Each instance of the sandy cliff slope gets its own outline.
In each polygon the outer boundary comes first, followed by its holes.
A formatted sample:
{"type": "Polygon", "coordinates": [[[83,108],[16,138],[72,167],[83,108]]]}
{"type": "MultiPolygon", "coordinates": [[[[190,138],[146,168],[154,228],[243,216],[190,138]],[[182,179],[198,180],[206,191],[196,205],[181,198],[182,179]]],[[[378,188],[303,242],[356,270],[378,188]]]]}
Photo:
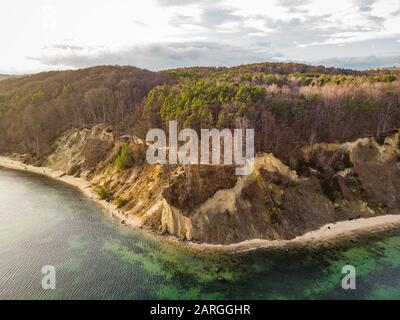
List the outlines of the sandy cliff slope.
{"type": "MultiPolygon", "coordinates": [[[[36,163],[64,173],[85,179],[95,188],[101,188],[107,192],[108,200],[122,205],[122,210],[141,222],[143,226],[163,234],[170,234],[182,239],[213,244],[229,244],[253,239],[288,240],[318,229],[327,224],[363,218],[400,214],[400,164],[399,133],[389,136],[382,145],[370,137],[343,144],[317,144],[303,149],[303,156],[290,168],[271,154],[257,155],[253,173],[249,176],[241,177],[235,176],[233,167],[201,166],[174,166],[148,165],[144,158],[145,146],[136,140],[128,138],[116,139],[111,130],[100,125],[90,129],[73,129],[61,136],[55,144],[53,153],[36,163]],[[115,161],[124,142],[132,150],[129,166],[122,168],[116,166],[115,161]]],[[[26,162],[33,161],[25,157],[26,162]]]]}

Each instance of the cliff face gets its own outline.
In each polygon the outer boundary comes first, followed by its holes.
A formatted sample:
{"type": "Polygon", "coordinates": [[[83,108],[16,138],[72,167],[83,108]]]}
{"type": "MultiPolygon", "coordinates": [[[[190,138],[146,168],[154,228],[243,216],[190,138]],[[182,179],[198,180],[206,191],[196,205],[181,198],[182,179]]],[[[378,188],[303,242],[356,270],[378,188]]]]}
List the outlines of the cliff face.
{"type": "Polygon", "coordinates": [[[123,210],[142,219],[143,226],[161,233],[166,233],[185,239],[200,242],[227,244],[255,238],[268,239],[290,239],[332,222],[388,214],[400,214],[400,149],[399,132],[385,139],[384,144],[379,144],[371,137],[344,144],[317,144],[303,149],[301,159],[292,165],[294,171],[271,154],[257,155],[253,172],[251,176],[237,177],[232,167],[200,166],[151,166],[146,163],[143,156],[146,148],[139,142],[129,138],[125,143],[134,151],[129,168],[120,169],[115,164],[115,159],[121,151],[122,142],[115,139],[112,131],[102,126],[97,126],[89,130],[71,130],[61,136],[54,146],[54,153],[42,160],[41,164],[87,179],[95,187],[101,186],[110,196],[111,201],[123,199],[123,210]]]}

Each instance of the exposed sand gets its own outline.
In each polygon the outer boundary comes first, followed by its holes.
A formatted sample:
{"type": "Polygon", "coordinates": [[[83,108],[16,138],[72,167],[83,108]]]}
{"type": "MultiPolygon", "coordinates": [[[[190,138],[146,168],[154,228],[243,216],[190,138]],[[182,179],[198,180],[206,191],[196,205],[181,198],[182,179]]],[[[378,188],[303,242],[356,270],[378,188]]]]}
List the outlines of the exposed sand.
{"type": "MultiPolygon", "coordinates": [[[[157,236],[167,241],[193,249],[203,251],[242,252],[261,248],[284,247],[294,245],[309,245],[328,242],[334,240],[350,238],[358,235],[387,230],[400,227],[400,215],[385,215],[368,218],[364,218],[348,221],[344,221],[326,225],[317,230],[310,232],[291,240],[274,240],[254,239],[227,245],[218,245],[202,243],[182,242],[171,236],[157,236]]],[[[125,213],[121,210],[111,203],[100,199],[93,189],[88,181],[71,176],[65,175],[61,172],[45,167],[37,167],[25,164],[7,157],[0,156],[0,166],[12,169],[32,172],[52,178],[66,183],[77,188],[86,196],[100,205],[115,219],[129,227],[138,228],[142,227],[140,218],[125,213]]]]}
{"type": "Polygon", "coordinates": [[[243,252],[263,248],[267,248],[312,245],[331,242],[346,239],[350,239],[360,235],[365,235],[382,231],[384,231],[400,227],[400,215],[385,215],[369,218],[364,218],[348,221],[343,221],[332,224],[325,225],[319,229],[297,237],[291,240],[273,240],[253,239],[234,244],[226,245],[196,244],[191,245],[197,245],[204,249],[209,249],[215,251],[243,252]]]}

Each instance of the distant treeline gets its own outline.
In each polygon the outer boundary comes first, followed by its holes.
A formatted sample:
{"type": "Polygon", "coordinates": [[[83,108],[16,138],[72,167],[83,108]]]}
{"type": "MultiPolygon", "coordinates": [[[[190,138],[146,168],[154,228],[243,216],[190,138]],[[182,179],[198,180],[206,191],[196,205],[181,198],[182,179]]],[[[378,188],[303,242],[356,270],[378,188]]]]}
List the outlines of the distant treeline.
{"type": "Polygon", "coordinates": [[[49,152],[52,144],[61,133],[74,127],[90,127],[98,123],[108,124],[119,134],[130,133],[143,136],[149,128],[166,127],[168,120],[177,120],[181,127],[190,127],[196,129],[215,127],[222,128],[254,128],[256,133],[256,147],[258,152],[272,152],[284,160],[290,160],[302,146],[318,142],[341,142],[367,135],[378,135],[387,130],[400,127],[400,73],[396,70],[373,70],[362,72],[290,63],[262,63],[229,68],[187,68],[156,72],[152,72],[131,67],[97,67],[73,71],[43,73],[27,77],[0,81],[0,152],[30,152],[40,156],[49,152]]]}

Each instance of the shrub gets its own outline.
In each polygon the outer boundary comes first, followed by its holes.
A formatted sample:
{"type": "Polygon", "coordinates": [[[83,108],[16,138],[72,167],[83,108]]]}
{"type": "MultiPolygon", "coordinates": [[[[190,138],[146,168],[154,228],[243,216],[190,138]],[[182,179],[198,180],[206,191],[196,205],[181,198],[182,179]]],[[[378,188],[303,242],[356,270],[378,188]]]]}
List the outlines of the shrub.
{"type": "Polygon", "coordinates": [[[397,77],[396,76],[391,74],[386,74],[388,75],[383,76],[383,82],[388,83],[389,83],[393,82],[397,80],[397,77]]]}
{"type": "Polygon", "coordinates": [[[65,95],[67,95],[72,92],[72,88],[70,84],[68,83],[63,86],[63,90],[62,94],[65,95]]]}
{"type": "Polygon", "coordinates": [[[119,152],[115,159],[114,164],[118,169],[122,170],[126,170],[136,165],[141,165],[145,161],[146,157],[146,147],[143,145],[137,145],[129,146],[128,143],[124,143],[121,147],[119,152]]]}
{"type": "Polygon", "coordinates": [[[121,197],[118,197],[116,200],[117,209],[118,208],[120,208],[124,206],[128,203],[128,200],[125,199],[121,197]]]}
{"type": "Polygon", "coordinates": [[[97,193],[101,200],[111,201],[110,200],[112,199],[112,194],[103,186],[99,186],[95,188],[95,192],[97,193]]]}
{"type": "Polygon", "coordinates": [[[116,156],[115,161],[115,165],[118,169],[123,170],[124,170],[128,169],[132,167],[134,163],[134,156],[133,152],[129,147],[128,143],[124,143],[121,147],[119,154],[116,156]]]}

